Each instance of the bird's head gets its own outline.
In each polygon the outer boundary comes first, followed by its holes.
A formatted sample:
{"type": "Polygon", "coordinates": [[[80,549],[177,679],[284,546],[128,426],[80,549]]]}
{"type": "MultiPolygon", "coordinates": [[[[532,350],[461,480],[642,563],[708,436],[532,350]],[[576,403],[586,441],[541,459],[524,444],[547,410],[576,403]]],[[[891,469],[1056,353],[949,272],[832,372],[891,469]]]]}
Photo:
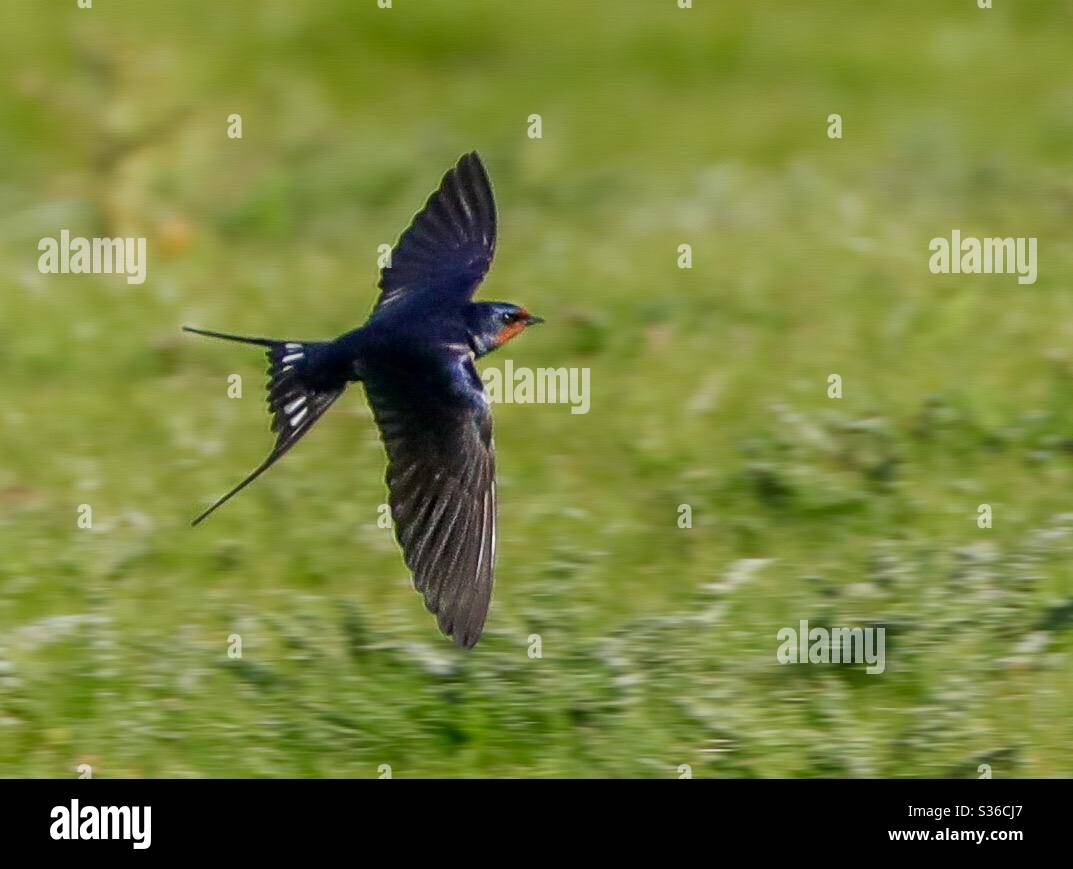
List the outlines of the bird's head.
{"type": "Polygon", "coordinates": [[[530,326],[544,322],[542,318],[530,314],[526,308],[512,304],[500,302],[481,302],[469,305],[466,313],[471,343],[477,357],[482,356],[502,346],[530,326]]]}

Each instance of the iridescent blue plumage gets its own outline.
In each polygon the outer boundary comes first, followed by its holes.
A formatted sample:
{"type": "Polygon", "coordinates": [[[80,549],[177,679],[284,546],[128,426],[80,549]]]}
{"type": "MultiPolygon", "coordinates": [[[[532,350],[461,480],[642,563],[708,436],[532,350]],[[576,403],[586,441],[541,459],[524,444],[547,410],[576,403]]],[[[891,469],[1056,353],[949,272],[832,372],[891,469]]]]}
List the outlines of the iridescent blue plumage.
{"type": "Polygon", "coordinates": [[[188,331],[265,346],[269,359],[269,404],[278,441],[266,460],[250,476],[193,521],[195,525],[265,471],[304,435],[352,381],[362,381],[389,458],[386,479],[396,535],[415,583],[443,631],[463,646],[470,647],[480,638],[491,597],[496,551],[495,461],[490,409],[473,362],[541,320],[520,306],[499,302],[471,302],[472,296],[491,264],[496,247],[496,210],[489,179],[476,152],[462,156],[398,240],[379,282],[381,294],[366,324],[330,342],[303,342],[241,337],[194,329],[188,331]]]}

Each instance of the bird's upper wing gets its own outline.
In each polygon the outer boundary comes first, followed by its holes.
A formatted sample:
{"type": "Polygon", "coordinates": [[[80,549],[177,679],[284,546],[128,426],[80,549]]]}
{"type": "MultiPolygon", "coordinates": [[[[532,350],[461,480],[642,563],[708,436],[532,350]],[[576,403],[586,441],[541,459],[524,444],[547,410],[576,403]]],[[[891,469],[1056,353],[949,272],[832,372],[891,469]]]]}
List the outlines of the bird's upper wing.
{"type": "Polygon", "coordinates": [[[390,382],[374,379],[363,382],[388,455],[387,481],[395,532],[415,584],[443,632],[464,647],[472,647],[480,637],[491,598],[496,544],[496,506],[495,465],[491,413],[471,358],[453,357],[448,388],[430,387],[428,381],[395,377],[390,382]]]}
{"type": "Polygon", "coordinates": [[[391,254],[390,265],[382,270],[379,286],[382,291],[376,306],[377,310],[415,293],[425,293],[454,301],[468,301],[485,275],[493,259],[496,242],[496,212],[492,190],[487,174],[477,153],[472,152],[462,156],[456,165],[446,173],[439,186],[402,235],[391,254]]]}

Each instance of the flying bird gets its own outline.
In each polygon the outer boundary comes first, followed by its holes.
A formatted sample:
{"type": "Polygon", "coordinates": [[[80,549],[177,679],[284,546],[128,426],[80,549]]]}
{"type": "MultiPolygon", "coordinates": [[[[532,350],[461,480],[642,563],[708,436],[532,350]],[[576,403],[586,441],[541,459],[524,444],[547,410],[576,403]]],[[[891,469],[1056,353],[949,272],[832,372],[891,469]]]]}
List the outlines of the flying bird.
{"type": "Polygon", "coordinates": [[[471,299],[493,261],[497,234],[496,209],[489,178],[476,151],[462,156],[400,237],[379,277],[380,296],[365,324],[330,341],[280,340],[240,336],[190,327],[185,331],[264,347],[269,361],[268,404],[277,439],[269,455],[251,474],[192,521],[195,526],[267,470],[306,434],[352,383],[362,382],[387,454],[386,480],[396,536],[416,587],[444,633],[461,646],[471,648],[480,637],[490,603],[496,555],[496,482],[491,410],[474,362],[543,320],[520,306],[503,302],[475,302],[471,299]]]}

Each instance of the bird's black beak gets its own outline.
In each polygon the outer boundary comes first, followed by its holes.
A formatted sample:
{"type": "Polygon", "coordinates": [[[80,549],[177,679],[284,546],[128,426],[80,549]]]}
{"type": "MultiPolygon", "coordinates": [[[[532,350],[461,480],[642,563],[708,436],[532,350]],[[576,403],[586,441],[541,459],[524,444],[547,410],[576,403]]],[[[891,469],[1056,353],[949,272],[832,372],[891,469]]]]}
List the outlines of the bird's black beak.
{"type": "Polygon", "coordinates": [[[541,324],[545,322],[544,318],[537,316],[533,315],[529,315],[524,322],[526,326],[541,324]]]}

